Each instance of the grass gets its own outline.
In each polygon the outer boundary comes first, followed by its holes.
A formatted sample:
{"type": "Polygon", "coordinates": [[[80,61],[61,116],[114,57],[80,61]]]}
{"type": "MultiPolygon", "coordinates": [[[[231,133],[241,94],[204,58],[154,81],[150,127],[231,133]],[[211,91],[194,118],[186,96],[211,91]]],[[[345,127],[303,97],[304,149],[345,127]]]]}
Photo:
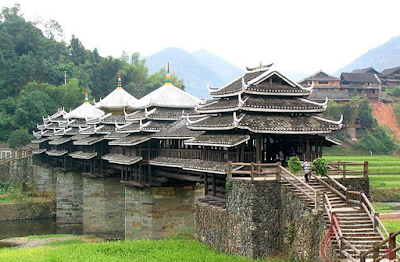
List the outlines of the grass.
{"type": "Polygon", "coordinates": [[[391,213],[395,212],[400,211],[400,206],[398,205],[394,205],[390,203],[373,202],[372,204],[376,212],[381,213],[391,213]]]}
{"type": "Polygon", "coordinates": [[[64,241],[58,246],[52,245],[29,249],[16,249],[8,248],[0,249],[0,261],[14,262],[19,261],[33,262],[42,261],[91,261],[99,261],[122,262],[126,261],[133,262],[142,262],[158,261],[162,262],[173,261],[191,261],[195,262],[200,261],[215,262],[219,261],[240,262],[247,262],[254,261],[243,257],[225,254],[216,251],[194,240],[172,239],[168,240],[161,240],[157,241],[145,240],[123,241],[92,243],[73,243],[64,241]]]}
{"type": "MultiPolygon", "coordinates": [[[[400,229],[400,219],[384,219],[386,220],[382,220],[382,222],[389,233],[393,233],[399,231],[400,229]]],[[[397,241],[400,241],[400,236],[399,234],[396,238],[397,241]]]]}
{"type": "Polygon", "coordinates": [[[86,242],[80,239],[71,239],[69,240],[53,241],[45,244],[45,246],[55,247],[68,245],[75,244],[79,244],[84,243],[86,242]]]}

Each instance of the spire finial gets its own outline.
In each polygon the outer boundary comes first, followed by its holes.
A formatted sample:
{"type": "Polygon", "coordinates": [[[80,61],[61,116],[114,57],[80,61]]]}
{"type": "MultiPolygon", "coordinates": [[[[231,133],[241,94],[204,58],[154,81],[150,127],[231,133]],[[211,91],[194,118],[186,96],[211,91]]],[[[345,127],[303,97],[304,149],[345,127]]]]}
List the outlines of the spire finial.
{"type": "Polygon", "coordinates": [[[165,85],[172,85],[170,73],[170,68],[169,63],[168,61],[167,69],[166,78],[165,85]]]}
{"type": "Polygon", "coordinates": [[[85,93],[85,102],[83,103],[89,103],[88,95],[88,91],[86,88],[85,93]]]}
{"type": "Polygon", "coordinates": [[[122,72],[118,71],[118,77],[117,88],[122,88],[121,73],[122,72]]]}

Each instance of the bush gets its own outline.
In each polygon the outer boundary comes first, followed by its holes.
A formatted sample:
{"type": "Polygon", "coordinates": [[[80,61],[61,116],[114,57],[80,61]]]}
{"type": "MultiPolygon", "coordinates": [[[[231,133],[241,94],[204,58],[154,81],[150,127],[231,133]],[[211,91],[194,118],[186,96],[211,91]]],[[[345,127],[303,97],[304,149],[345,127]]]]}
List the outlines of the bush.
{"type": "Polygon", "coordinates": [[[328,170],[328,166],[326,160],[323,158],[316,158],[318,159],[314,159],[314,161],[312,163],[313,171],[315,171],[317,175],[325,176],[327,174],[328,170]]]}
{"type": "Polygon", "coordinates": [[[291,172],[295,174],[299,172],[300,170],[301,172],[301,164],[300,160],[297,156],[293,156],[289,159],[288,164],[288,166],[291,172]]]}

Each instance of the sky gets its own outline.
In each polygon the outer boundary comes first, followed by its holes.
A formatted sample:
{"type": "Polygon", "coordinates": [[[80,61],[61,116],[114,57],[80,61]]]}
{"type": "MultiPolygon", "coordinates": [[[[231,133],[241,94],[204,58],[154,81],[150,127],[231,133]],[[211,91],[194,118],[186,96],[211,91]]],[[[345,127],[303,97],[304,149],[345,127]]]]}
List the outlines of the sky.
{"type": "Polygon", "coordinates": [[[398,11],[400,7],[400,1],[395,0],[365,1],[353,0],[240,0],[191,0],[144,0],[140,1],[124,0],[103,1],[87,0],[58,1],[54,0],[0,0],[0,7],[11,7],[16,3],[21,3],[21,12],[28,21],[39,17],[44,20],[54,19],[60,23],[65,33],[64,41],[68,42],[74,33],[88,50],[97,48],[101,56],[120,57],[123,51],[129,54],[138,52],[143,56],[147,56],[169,47],[178,47],[190,52],[202,49],[219,56],[231,63],[242,68],[274,62],[279,69],[311,73],[323,70],[328,73],[333,73],[351,62],[361,55],[400,34],[398,11]]]}

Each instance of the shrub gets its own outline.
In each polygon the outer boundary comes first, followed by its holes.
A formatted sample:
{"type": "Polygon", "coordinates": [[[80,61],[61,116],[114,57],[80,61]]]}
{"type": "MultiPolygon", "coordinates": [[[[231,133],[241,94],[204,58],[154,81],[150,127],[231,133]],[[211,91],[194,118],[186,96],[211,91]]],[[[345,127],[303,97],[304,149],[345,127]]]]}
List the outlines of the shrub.
{"type": "Polygon", "coordinates": [[[289,168],[291,172],[295,174],[299,172],[300,170],[301,172],[301,164],[300,160],[297,156],[293,156],[289,159],[288,164],[289,168]]]}
{"type": "Polygon", "coordinates": [[[316,158],[318,159],[314,159],[313,164],[312,162],[313,171],[315,171],[317,175],[319,175],[323,176],[327,174],[328,170],[328,166],[326,160],[323,158],[316,158]]]}

